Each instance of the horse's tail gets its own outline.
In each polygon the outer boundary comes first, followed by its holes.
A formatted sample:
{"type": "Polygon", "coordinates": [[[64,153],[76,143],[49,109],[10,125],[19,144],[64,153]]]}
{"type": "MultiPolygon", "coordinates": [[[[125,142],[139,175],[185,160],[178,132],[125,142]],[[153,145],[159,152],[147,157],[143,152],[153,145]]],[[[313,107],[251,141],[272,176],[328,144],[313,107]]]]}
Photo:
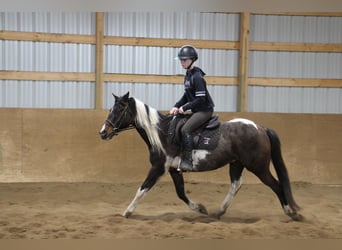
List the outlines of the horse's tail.
{"type": "Polygon", "coordinates": [[[296,203],[294,199],[292,194],[290,182],[287,170],[281,154],[281,145],[280,140],[276,132],[270,128],[266,128],[266,132],[269,138],[271,145],[271,156],[274,167],[278,177],[279,182],[281,186],[285,196],[285,198],[291,208],[295,211],[301,210],[300,209],[300,208],[296,203]]]}

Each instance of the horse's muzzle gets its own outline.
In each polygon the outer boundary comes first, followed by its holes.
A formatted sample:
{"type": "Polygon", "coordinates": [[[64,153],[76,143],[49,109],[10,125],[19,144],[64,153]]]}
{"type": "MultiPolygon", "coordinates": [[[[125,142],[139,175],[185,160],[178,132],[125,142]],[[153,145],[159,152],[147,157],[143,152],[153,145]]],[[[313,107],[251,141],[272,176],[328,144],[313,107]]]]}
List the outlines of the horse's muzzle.
{"type": "Polygon", "coordinates": [[[105,131],[100,131],[99,133],[102,139],[105,140],[111,140],[113,136],[117,135],[119,134],[114,131],[116,130],[114,130],[110,133],[109,134],[104,130],[105,131]]]}

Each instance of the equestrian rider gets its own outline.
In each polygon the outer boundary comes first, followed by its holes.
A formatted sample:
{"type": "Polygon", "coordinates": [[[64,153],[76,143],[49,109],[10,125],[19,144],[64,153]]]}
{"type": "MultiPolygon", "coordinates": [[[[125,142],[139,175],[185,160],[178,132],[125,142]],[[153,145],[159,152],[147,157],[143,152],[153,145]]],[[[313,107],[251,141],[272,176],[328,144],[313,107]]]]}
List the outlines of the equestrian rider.
{"type": "Polygon", "coordinates": [[[179,168],[184,171],[193,171],[192,160],[192,156],[193,142],[192,133],[210,119],[213,113],[214,103],[207,89],[206,82],[204,78],[205,74],[202,70],[194,64],[198,57],[197,50],[192,46],[186,45],[181,47],[177,56],[182,66],[186,71],[184,79],[184,93],[183,95],[170,111],[170,114],[175,115],[178,113],[183,114],[187,111],[191,110],[192,114],[181,130],[182,136],[182,154],[179,168]]]}

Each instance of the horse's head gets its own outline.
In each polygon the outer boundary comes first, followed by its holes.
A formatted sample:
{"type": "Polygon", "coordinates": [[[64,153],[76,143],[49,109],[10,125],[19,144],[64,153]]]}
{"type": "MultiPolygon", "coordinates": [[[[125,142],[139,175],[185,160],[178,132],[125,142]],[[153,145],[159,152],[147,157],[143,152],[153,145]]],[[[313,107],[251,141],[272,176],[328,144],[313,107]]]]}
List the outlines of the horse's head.
{"type": "Polygon", "coordinates": [[[121,97],[115,96],[117,95],[112,94],[115,100],[112,108],[110,109],[109,114],[102,127],[99,133],[102,139],[107,140],[111,140],[114,135],[118,135],[119,132],[133,127],[134,125],[134,119],[133,114],[130,108],[130,103],[129,92],[121,97]]]}

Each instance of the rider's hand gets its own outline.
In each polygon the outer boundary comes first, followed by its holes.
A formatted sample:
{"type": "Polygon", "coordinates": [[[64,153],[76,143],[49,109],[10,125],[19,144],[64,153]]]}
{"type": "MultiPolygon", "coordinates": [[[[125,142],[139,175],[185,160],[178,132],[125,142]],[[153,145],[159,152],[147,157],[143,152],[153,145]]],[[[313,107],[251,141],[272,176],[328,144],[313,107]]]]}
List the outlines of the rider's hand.
{"type": "Polygon", "coordinates": [[[176,115],[179,111],[180,110],[176,107],[173,107],[170,111],[169,113],[172,115],[176,115]]]}
{"type": "Polygon", "coordinates": [[[185,112],[183,109],[183,107],[180,107],[178,110],[178,111],[180,114],[184,114],[185,112]]]}

